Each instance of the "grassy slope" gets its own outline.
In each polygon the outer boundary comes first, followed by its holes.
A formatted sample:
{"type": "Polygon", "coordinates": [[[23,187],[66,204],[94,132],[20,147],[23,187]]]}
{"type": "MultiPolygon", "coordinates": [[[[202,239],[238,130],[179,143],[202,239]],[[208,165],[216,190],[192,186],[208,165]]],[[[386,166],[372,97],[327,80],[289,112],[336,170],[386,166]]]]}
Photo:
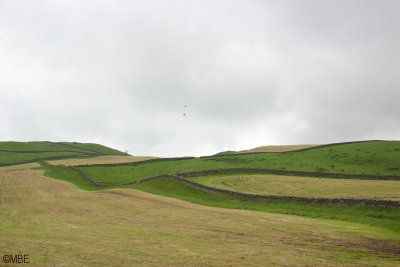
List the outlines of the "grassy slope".
{"type": "MultiPolygon", "coordinates": [[[[80,167],[86,174],[98,181],[103,181],[115,186],[128,182],[137,181],[145,177],[165,174],[222,168],[236,168],[240,167],[255,168],[272,168],[292,170],[338,172],[355,174],[370,173],[378,173],[383,175],[399,174],[395,166],[400,166],[400,142],[381,142],[376,142],[340,145],[312,149],[300,152],[290,152],[282,154],[275,154],[267,153],[263,154],[235,155],[207,158],[182,160],[150,161],[129,165],[80,167]]],[[[247,209],[292,214],[318,218],[342,220],[380,227],[398,236],[400,232],[400,210],[395,208],[385,209],[359,205],[347,206],[335,204],[309,204],[290,201],[279,201],[259,202],[246,200],[221,194],[205,193],[173,180],[163,180],[148,181],[144,183],[135,185],[138,189],[153,193],[174,197],[193,202],[212,206],[247,209]]],[[[67,171],[54,168],[48,175],[73,182],[82,187],[83,182],[61,173],[67,171]]]]}
{"type": "Polygon", "coordinates": [[[17,164],[49,159],[55,159],[77,157],[84,157],[100,155],[123,155],[124,153],[111,148],[96,144],[56,142],[0,142],[0,166],[7,165],[17,164]]]}
{"type": "Polygon", "coordinates": [[[96,153],[100,155],[126,155],[125,153],[117,150],[100,144],[88,143],[67,142],[66,142],[60,142],[59,145],[63,145],[65,147],[69,147],[80,150],[85,151],[96,153]]]}
{"type": "Polygon", "coordinates": [[[61,165],[54,165],[43,163],[41,163],[42,167],[44,167],[45,173],[46,176],[54,178],[60,180],[66,181],[74,184],[80,188],[86,190],[90,191],[98,189],[94,186],[94,185],[82,177],[82,176],[76,169],[69,167],[68,167],[61,165]]]}
{"type": "Polygon", "coordinates": [[[319,145],[306,144],[302,144],[304,145],[276,145],[262,146],[247,150],[243,150],[238,152],[239,153],[244,153],[263,152],[273,152],[277,153],[284,152],[300,150],[307,148],[318,146],[319,145]]]}
{"type": "MultiPolygon", "coordinates": [[[[376,207],[360,205],[320,204],[301,203],[294,201],[284,201],[280,200],[264,202],[258,201],[252,201],[238,197],[220,193],[214,193],[206,192],[193,188],[174,179],[168,178],[162,178],[147,181],[129,186],[129,187],[152,193],[176,198],[204,205],[219,207],[237,209],[243,209],[297,215],[314,218],[333,219],[374,226],[385,230],[391,238],[400,239],[400,209],[396,208],[388,208],[384,209],[376,207]]],[[[85,190],[99,190],[83,178],[73,169],[61,166],[45,166],[45,175],[58,179],[70,182],[85,190]]]]}
{"type": "Polygon", "coordinates": [[[110,164],[136,162],[144,161],[156,158],[155,157],[139,156],[117,155],[106,155],[104,156],[99,156],[87,158],[75,158],[56,160],[49,161],[47,162],[53,165],[77,166],[85,165],[104,164],[110,164]]]}
{"type": "Polygon", "coordinates": [[[177,160],[145,162],[141,164],[106,166],[101,166],[83,167],[82,169],[94,178],[100,181],[111,182],[117,184],[131,182],[138,180],[145,177],[184,172],[199,171],[213,169],[238,168],[263,168],[292,171],[321,172],[328,173],[351,174],[364,174],[380,176],[389,175],[400,176],[400,141],[373,141],[371,142],[337,145],[329,147],[316,148],[300,152],[274,153],[264,153],[241,155],[231,155],[183,160],[177,160]]]}
{"type": "Polygon", "coordinates": [[[217,207],[239,209],[243,209],[277,213],[298,215],[306,217],[317,218],[340,220],[379,227],[387,230],[387,234],[392,238],[400,239],[400,209],[396,208],[384,208],[360,205],[352,205],[352,206],[333,204],[302,203],[294,201],[271,200],[269,201],[253,201],[239,198],[239,197],[223,193],[205,192],[191,187],[183,183],[172,178],[163,178],[151,180],[136,185],[133,187],[141,190],[152,193],[176,198],[200,204],[217,207]]]}
{"type": "Polygon", "coordinates": [[[246,266],[366,266],[398,266],[400,257],[385,250],[397,242],[385,240],[387,235],[374,228],[361,225],[322,220],[315,220],[293,216],[213,208],[190,204],[186,202],[127,189],[109,190],[97,192],[83,192],[70,184],[43,177],[39,170],[21,170],[0,174],[0,255],[20,252],[29,254],[30,262],[29,266],[162,266],[246,266]]]}
{"type": "Polygon", "coordinates": [[[4,152],[0,151],[0,166],[10,165],[17,164],[32,162],[41,160],[61,158],[78,157],[83,157],[87,156],[86,154],[78,152],[67,152],[63,151],[55,152],[45,152],[37,153],[39,152],[31,153],[26,153],[8,152],[4,152]]]}
{"type": "Polygon", "coordinates": [[[264,195],[289,196],[323,198],[351,198],[374,199],[388,199],[400,201],[400,181],[387,181],[371,180],[349,179],[330,179],[306,177],[274,175],[245,175],[228,175],[197,177],[192,179],[195,182],[209,186],[234,191],[264,195]]]}

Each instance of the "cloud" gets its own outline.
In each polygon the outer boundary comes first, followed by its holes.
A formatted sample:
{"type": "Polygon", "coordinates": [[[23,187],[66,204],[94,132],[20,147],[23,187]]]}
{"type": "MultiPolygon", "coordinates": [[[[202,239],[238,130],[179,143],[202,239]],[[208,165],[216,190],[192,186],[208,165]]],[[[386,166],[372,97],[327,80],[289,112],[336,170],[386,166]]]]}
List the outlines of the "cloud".
{"type": "Polygon", "coordinates": [[[179,155],[206,154],[228,149],[242,149],[266,144],[315,143],[374,138],[399,139],[400,130],[396,123],[400,110],[397,104],[400,95],[398,73],[400,58],[400,30],[397,26],[400,22],[396,12],[400,7],[397,1],[316,1],[306,0],[299,3],[291,1],[208,1],[106,1],[12,1],[2,0],[0,6],[0,109],[4,126],[0,130],[0,138],[10,140],[68,140],[98,142],[128,150],[133,154],[179,155]]]}

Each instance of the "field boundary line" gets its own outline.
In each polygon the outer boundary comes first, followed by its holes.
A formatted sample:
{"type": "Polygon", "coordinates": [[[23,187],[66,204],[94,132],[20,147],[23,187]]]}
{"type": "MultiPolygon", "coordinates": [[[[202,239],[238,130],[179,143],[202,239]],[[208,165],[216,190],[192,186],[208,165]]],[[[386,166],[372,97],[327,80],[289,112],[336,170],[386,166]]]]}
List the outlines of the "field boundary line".
{"type": "Polygon", "coordinates": [[[321,178],[351,179],[370,180],[393,180],[395,181],[400,180],[400,176],[383,176],[368,174],[349,174],[333,173],[317,172],[295,171],[274,169],[254,168],[225,168],[223,169],[213,169],[201,171],[185,172],[177,173],[177,175],[184,177],[194,177],[215,175],[244,174],[270,174],[290,176],[321,178]]]}
{"type": "Polygon", "coordinates": [[[313,198],[290,196],[262,195],[256,194],[252,194],[240,192],[224,189],[212,187],[204,185],[188,180],[181,176],[168,176],[173,178],[186,184],[197,189],[202,190],[207,192],[222,193],[228,194],[236,197],[243,198],[250,200],[263,201],[291,201],[304,203],[327,204],[352,205],[360,205],[373,206],[387,208],[400,208],[400,202],[388,200],[361,199],[351,198],[313,198]]]}

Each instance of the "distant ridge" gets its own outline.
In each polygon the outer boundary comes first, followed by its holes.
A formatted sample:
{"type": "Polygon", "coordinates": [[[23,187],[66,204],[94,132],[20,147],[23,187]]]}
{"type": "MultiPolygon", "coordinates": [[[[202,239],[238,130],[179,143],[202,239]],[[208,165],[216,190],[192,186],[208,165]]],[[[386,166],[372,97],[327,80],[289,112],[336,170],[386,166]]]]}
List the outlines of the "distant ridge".
{"type": "Polygon", "coordinates": [[[321,145],[313,144],[302,144],[298,145],[274,145],[260,146],[252,149],[246,150],[242,150],[236,153],[245,153],[264,152],[270,152],[275,153],[292,151],[301,150],[308,148],[315,147],[321,145]]]}

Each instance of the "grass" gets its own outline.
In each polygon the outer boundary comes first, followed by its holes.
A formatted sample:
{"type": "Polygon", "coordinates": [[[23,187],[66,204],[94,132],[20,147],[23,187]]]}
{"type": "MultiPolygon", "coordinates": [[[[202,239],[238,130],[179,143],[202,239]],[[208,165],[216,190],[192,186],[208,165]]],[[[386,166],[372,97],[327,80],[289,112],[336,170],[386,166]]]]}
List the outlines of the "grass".
{"type": "Polygon", "coordinates": [[[289,196],[317,198],[349,198],[372,199],[391,200],[400,201],[400,181],[358,180],[360,179],[330,179],[306,177],[274,175],[245,175],[211,176],[199,177],[193,178],[194,182],[217,188],[226,189],[240,192],[264,195],[289,196]]]}
{"type": "Polygon", "coordinates": [[[319,145],[305,144],[303,145],[276,145],[262,146],[247,150],[243,150],[238,153],[243,153],[262,152],[274,152],[276,153],[293,151],[300,150],[317,146],[319,145]]]}
{"type": "Polygon", "coordinates": [[[280,153],[263,153],[239,155],[226,155],[204,158],[199,158],[183,160],[153,161],[144,162],[140,164],[107,166],[96,166],[82,167],[81,169],[95,179],[104,182],[119,184],[134,182],[146,177],[183,172],[201,171],[213,169],[246,168],[283,170],[288,172],[295,171],[360,175],[386,176],[400,176],[400,141],[372,141],[362,143],[344,144],[327,147],[316,148],[304,151],[280,153]]]}
{"type": "Polygon", "coordinates": [[[65,147],[69,147],[83,151],[92,152],[101,155],[126,155],[126,153],[120,151],[100,144],[90,143],[67,142],[61,142],[57,144],[59,145],[63,145],[65,147]]]}
{"type": "Polygon", "coordinates": [[[135,162],[146,161],[144,160],[154,159],[154,157],[138,156],[116,155],[106,155],[104,156],[99,156],[87,158],[74,158],[57,160],[49,161],[48,162],[53,165],[78,166],[81,165],[107,164],[110,164],[135,162]]]}
{"type": "Polygon", "coordinates": [[[46,176],[54,178],[60,180],[66,181],[74,184],[80,188],[84,190],[93,191],[91,190],[96,190],[96,187],[92,186],[94,185],[88,181],[75,169],[61,165],[57,166],[56,165],[52,165],[42,162],[41,161],[41,166],[44,167],[45,172],[44,173],[46,176]]]}
{"type": "MultiPolygon", "coordinates": [[[[262,201],[243,199],[243,198],[222,193],[206,192],[194,188],[172,178],[161,178],[130,185],[129,187],[151,193],[166,196],[172,197],[199,204],[216,207],[251,210],[296,215],[312,218],[330,219],[351,222],[378,227],[388,231],[393,238],[400,238],[400,208],[385,208],[363,205],[349,205],[333,204],[311,203],[303,203],[295,201],[285,200],[280,200],[262,201]]],[[[45,175],[70,182],[85,190],[98,190],[103,188],[97,188],[93,185],[89,183],[76,172],[67,167],[45,165],[45,175]]],[[[116,187],[111,185],[109,188],[116,187]]]]}
{"type": "MultiPolygon", "coordinates": [[[[41,170],[19,170],[0,173],[0,255],[21,252],[30,256],[30,266],[223,266],[352,266],[374,266],[393,267],[399,265],[400,257],[389,249],[398,245],[398,241],[390,240],[390,235],[378,228],[358,224],[327,220],[305,218],[294,216],[228,209],[212,208],[129,189],[118,189],[87,192],[79,190],[71,184],[44,177],[41,170]]],[[[165,186],[178,189],[177,185],[167,183],[165,186]]],[[[154,190],[155,185],[146,184],[154,190]]],[[[161,191],[162,183],[156,186],[161,191]]],[[[188,194],[181,190],[182,195],[188,194]]]]}
{"type": "Polygon", "coordinates": [[[207,192],[194,188],[175,179],[171,178],[164,178],[146,181],[135,185],[134,188],[156,194],[172,197],[199,204],[216,207],[236,209],[241,209],[268,212],[297,215],[312,218],[319,218],[345,221],[379,227],[387,230],[389,236],[392,238],[400,239],[400,209],[396,208],[385,208],[361,205],[317,204],[319,203],[303,203],[295,201],[285,200],[280,200],[258,201],[245,199],[224,193],[211,192],[207,192]]]}
{"type": "MultiPolygon", "coordinates": [[[[330,172],[325,167],[334,164],[343,168],[345,174],[375,173],[372,170],[385,169],[384,175],[389,175],[395,172],[394,168],[388,168],[399,161],[400,142],[374,141],[365,143],[347,144],[316,148],[299,152],[289,152],[281,154],[266,153],[258,154],[221,156],[217,157],[179,160],[157,160],[131,164],[79,167],[86,175],[99,182],[103,182],[112,187],[117,187],[130,182],[137,182],[146,177],[183,172],[200,171],[204,170],[245,167],[250,168],[265,168],[310,171],[316,170],[330,172]],[[349,162],[354,159],[353,165],[349,162]],[[302,169],[295,166],[304,166],[302,169]],[[306,165],[314,167],[305,168],[306,165]]],[[[393,232],[397,236],[400,232],[400,208],[378,208],[373,206],[312,203],[303,203],[287,200],[277,200],[265,202],[253,201],[219,193],[204,192],[172,179],[159,179],[133,185],[135,188],[152,193],[169,196],[204,205],[228,208],[253,210],[296,215],[314,218],[332,219],[375,226],[393,232]]],[[[282,196],[293,195],[293,191],[283,191],[284,187],[293,187],[295,183],[301,181],[302,185],[296,188],[298,195],[307,197],[330,196],[334,198],[341,197],[385,198],[396,194],[398,182],[390,181],[372,181],[305,178],[281,178],[275,178],[273,187],[266,179],[252,185],[255,180],[247,180],[248,184],[238,183],[239,188],[231,187],[240,191],[248,191],[252,188],[257,188],[257,193],[277,194],[282,196]],[[289,183],[283,179],[291,179],[289,183]],[[278,194],[276,190],[283,190],[278,194]]],[[[64,170],[53,169],[54,173],[46,173],[62,179],[64,170]]],[[[69,179],[80,187],[80,180],[69,179]]],[[[212,179],[205,177],[206,182],[212,179]]]]}
{"type": "Polygon", "coordinates": [[[97,144],[69,142],[0,142],[0,166],[12,165],[33,162],[43,160],[68,158],[91,157],[101,155],[125,155],[123,152],[97,144]]]}
{"type": "Polygon", "coordinates": [[[32,162],[49,159],[65,158],[78,157],[87,157],[88,155],[78,152],[67,152],[63,151],[53,152],[36,152],[30,153],[10,152],[6,152],[0,151],[0,166],[12,165],[32,162]]]}

